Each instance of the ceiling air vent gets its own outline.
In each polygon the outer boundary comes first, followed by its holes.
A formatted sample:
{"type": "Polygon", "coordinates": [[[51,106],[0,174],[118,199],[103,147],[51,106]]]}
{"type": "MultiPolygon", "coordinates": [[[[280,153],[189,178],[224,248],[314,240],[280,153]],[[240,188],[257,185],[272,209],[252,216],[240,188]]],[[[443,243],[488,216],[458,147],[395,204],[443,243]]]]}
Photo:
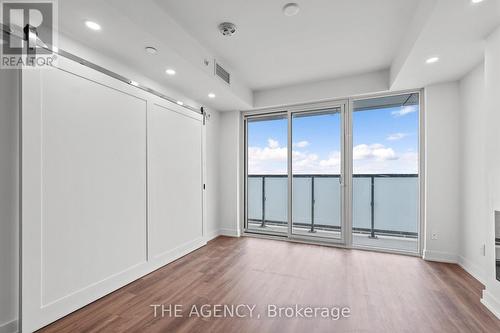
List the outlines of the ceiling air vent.
{"type": "Polygon", "coordinates": [[[221,66],[216,62],[215,63],[215,75],[222,79],[222,80],[228,84],[230,84],[230,73],[228,72],[221,66]]]}

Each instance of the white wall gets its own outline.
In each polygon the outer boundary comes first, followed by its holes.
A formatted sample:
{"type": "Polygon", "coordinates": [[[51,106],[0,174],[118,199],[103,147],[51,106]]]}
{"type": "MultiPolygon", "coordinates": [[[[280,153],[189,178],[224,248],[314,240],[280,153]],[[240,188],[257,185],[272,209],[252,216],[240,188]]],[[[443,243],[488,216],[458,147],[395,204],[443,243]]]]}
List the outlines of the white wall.
{"type": "MultiPolygon", "coordinates": [[[[18,196],[17,190],[18,168],[17,146],[18,132],[18,99],[19,85],[16,71],[0,69],[0,218],[0,333],[16,331],[18,308],[18,196]]],[[[215,110],[207,110],[212,115],[206,126],[206,203],[205,201],[207,234],[213,237],[220,231],[219,197],[219,151],[221,130],[220,125],[220,113],[215,110]]],[[[199,104],[184,96],[176,90],[153,81],[136,72],[128,67],[102,55],[96,51],[85,47],[62,36],[60,43],[60,47],[73,53],[125,76],[133,78],[139,82],[175,98],[177,98],[195,106],[199,104]]]]}
{"type": "Polygon", "coordinates": [[[240,162],[240,116],[239,112],[225,112],[221,114],[220,133],[220,171],[219,175],[220,183],[219,199],[220,225],[220,230],[221,234],[233,236],[238,236],[240,232],[240,176],[239,172],[240,162]]]}
{"type": "Polygon", "coordinates": [[[220,219],[218,205],[220,188],[219,181],[219,173],[220,163],[219,161],[221,121],[221,113],[214,110],[206,110],[209,116],[206,121],[206,153],[206,175],[205,182],[206,186],[205,195],[206,200],[205,205],[206,212],[205,216],[206,220],[207,236],[210,238],[216,237],[219,231],[220,219]]]}
{"type": "Polygon", "coordinates": [[[17,153],[18,147],[18,97],[19,72],[15,70],[5,70],[0,70],[0,190],[0,333],[7,332],[13,332],[15,329],[18,310],[18,204],[18,157],[17,153]]]}
{"type": "Polygon", "coordinates": [[[457,262],[459,226],[459,198],[458,194],[459,186],[459,149],[458,140],[459,136],[458,119],[460,107],[459,100],[459,91],[458,82],[433,85],[425,88],[425,130],[426,152],[426,180],[425,184],[426,206],[425,219],[426,223],[424,245],[424,259],[453,262],[457,262]],[[432,233],[437,234],[437,239],[432,239],[432,233]]]}
{"type": "Polygon", "coordinates": [[[460,236],[459,263],[469,271],[481,281],[485,281],[488,261],[483,251],[483,247],[488,241],[489,210],[486,175],[486,133],[487,121],[486,116],[484,63],[474,69],[460,81],[460,100],[461,104],[460,125],[460,164],[461,168],[459,178],[460,192],[460,236]]]}
{"type": "Polygon", "coordinates": [[[138,82],[143,85],[156,90],[164,94],[177,100],[183,101],[185,105],[190,105],[194,107],[200,107],[201,105],[196,101],[186,96],[176,88],[164,84],[164,83],[152,80],[139,71],[130,66],[119,62],[114,59],[103,54],[96,50],[76,42],[63,34],[59,34],[59,48],[82,58],[95,64],[117,73],[125,77],[138,82]]]}
{"type": "Polygon", "coordinates": [[[486,141],[485,145],[486,151],[486,175],[488,202],[489,205],[487,214],[486,233],[486,264],[485,268],[486,274],[486,288],[484,292],[482,301],[500,318],[500,282],[496,281],[494,262],[495,258],[494,251],[494,210],[500,211],[500,132],[499,128],[500,120],[500,101],[498,97],[500,90],[500,27],[486,40],[485,63],[486,113],[486,141]]]}
{"type": "Polygon", "coordinates": [[[330,80],[311,82],[254,92],[254,107],[257,108],[309,102],[316,102],[322,100],[329,100],[337,98],[344,98],[362,94],[370,94],[389,90],[389,71],[387,70],[373,72],[330,80]]]}
{"type": "Polygon", "coordinates": [[[482,301],[488,308],[500,318],[500,285],[495,276],[495,249],[494,242],[495,234],[494,211],[500,209],[500,132],[498,128],[500,121],[500,103],[498,97],[500,90],[500,27],[486,41],[484,64],[479,65],[463,78],[460,83],[460,101],[462,108],[460,115],[460,144],[461,148],[460,161],[461,166],[459,178],[461,183],[460,192],[460,208],[461,228],[459,254],[458,263],[485,285],[482,301]]]}
{"type": "MultiPolygon", "coordinates": [[[[205,201],[207,234],[209,236],[215,236],[215,231],[220,229],[219,222],[220,218],[218,210],[219,180],[219,158],[220,114],[217,110],[211,109],[205,109],[211,114],[211,118],[206,123],[206,203],[205,201]]],[[[184,95],[176,89],[154,81],[126,65],[117,62],[112,59],[105,56],[96,51],[78,43],[68,38],[64,35],[59,35],[59,44],[60,48],[113,71],[122,75],[133,79],[138,82],[169,96],[183,101],[187,104],[196,107],[201,105],[197,102],[184,95]]]]}
{"type": "MultiPolygon", "coordinates": [[[[458,82],[451,82],[425,87],[425,116],[426,168],[425,172],[427,181],[425,186],[426,208],[424,218],[426,225],[424,233],[424,257],[428,260],[451,262],[457,262],[458,258],[460,218],[459,213],[459,117],[460,113],[459,90],[458,82]],[[437,239],[432,239],[433,234],[437,234],[437,239]]],[[[235,208],[239,202],[238,173],[241,155],[238,155],[238,142],[240,130],[240,117],[237,112],[221,113],[221,180],[225,179],[221,189],[221,200],[220,207],[222,228],[234,228],[238,226],[241,218],[235,208]]],[[[278,95],[265,95],[265,103],[283,101],[305,102],[304,93],[295,95],[290,91],[284,89],[279,91],[278,95]]],[[[349,87],[345,87],[340,90],[324,91],[325,97],[328,92],[330,97],[343,93],[348,94],[349,87]]],[[[368,81],[355,86],[365,86],[368,92],[375,92],[369,90],[372,81],[368,81]]],[[[256,95],[256,102],[264,95],[256,95]]]]}

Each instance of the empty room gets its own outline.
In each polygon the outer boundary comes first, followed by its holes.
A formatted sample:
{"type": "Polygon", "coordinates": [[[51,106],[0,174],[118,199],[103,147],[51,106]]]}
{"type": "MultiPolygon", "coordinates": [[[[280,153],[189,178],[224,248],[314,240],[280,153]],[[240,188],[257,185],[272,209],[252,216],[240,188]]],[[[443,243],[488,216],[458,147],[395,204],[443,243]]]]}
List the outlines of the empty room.
{"type": "Polygon", "coordinates": [[[33,332],[306,332],[500,332],[500,0],[126,0],[0,0],[0,333],[33,332]]]}

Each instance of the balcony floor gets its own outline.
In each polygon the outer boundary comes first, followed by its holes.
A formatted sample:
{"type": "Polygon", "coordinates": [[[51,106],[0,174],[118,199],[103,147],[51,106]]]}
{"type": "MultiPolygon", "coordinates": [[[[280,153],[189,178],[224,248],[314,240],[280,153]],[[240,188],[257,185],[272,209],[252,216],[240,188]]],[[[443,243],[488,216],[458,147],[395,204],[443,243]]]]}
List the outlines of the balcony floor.
{"type": "MultiPolygon", "coordinates": [[[[353,233],[353,245],[361,247],[370,247],[374,248],[410,252],[418,252],[418,239],[414,238],[382,235],[377,235],[377,238],[370,238],[366,233],[353,233]]],[[[320,239],[341,239],[340,231],[335,231],[316,229],[315,233],[310,232],[309,228],[299,227],[294,226],[293,233],[295,235],[307,237],[314,237],[320,239]]],[[[288,227],[285,225],[275,225],[269,224],[262,228],[260,222],[255,222],[251,221],[249,224],[249,231],[261,233],[274,233],[287,234],[288,227]]]]}

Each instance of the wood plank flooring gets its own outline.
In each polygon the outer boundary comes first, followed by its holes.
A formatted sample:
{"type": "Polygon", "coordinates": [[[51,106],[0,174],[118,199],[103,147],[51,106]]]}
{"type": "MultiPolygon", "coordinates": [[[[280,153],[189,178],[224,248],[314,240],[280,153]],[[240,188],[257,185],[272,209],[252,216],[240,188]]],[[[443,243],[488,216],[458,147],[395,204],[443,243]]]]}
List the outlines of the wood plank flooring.
{"type": "Polygon", "coordinates": [[[482,285],[457,265],[427,262],[415,257],[327,247],[245,237],[237,238],[219,237],[200,249],[138,280],[44,328],[41,332],[276,332],[500,332],[500,323],[480,302],[482,285]],[[268,304],[281,306],[350,307],[351,317],[336,320],[321,318],[268,318],[266,308],[268,304]],[[189,314],[194,304],[199,310],[203,304],[256,305],[252,318],[204,318],[189,314]],[[165,310],[169,304],[182,304],[182,318],[160,317],[160,307],[155,318],[152,304],[163,304],[165,310]]]}

